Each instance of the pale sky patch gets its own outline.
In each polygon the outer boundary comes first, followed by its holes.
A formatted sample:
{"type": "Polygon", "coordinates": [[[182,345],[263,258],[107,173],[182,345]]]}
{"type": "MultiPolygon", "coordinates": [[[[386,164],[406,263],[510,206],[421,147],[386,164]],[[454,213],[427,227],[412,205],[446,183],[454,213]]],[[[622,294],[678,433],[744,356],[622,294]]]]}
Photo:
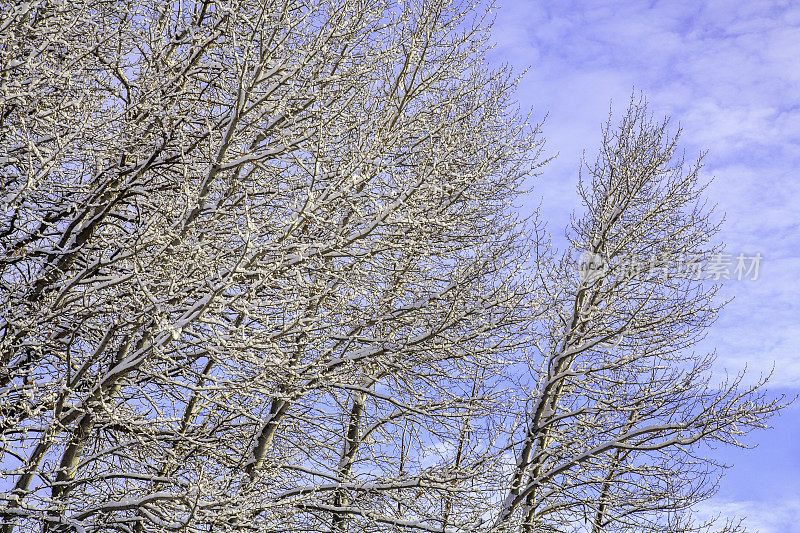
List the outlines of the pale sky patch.
{"type": "MultiPolygon", "coordinates": [[[[689,161],[707,149],[702,176],[715,179],[708,190],[708,198],[726,218],[720,237],[732,255],[762,253],[758,280],[725,281],[722,296],[734,299],[723,312],[702,347],[718,349],[718,368],[735,372],[748,367],[751,381],[774,368],[772,388],[794,396],[800,389],[800,229],[800,4],[789,1],[689,1],[577,0],[551,3],[505,0],[496,17],[494,60],[510,64],[517,72],[531,68],[520,84],[519,98],[523,108],[531,106],[538,117],[549,115],[543,129],[549,155],[560,154],[537,182],[535,205],[542,198],[541,212],[557,247],[564,249],[563,232],[571,211],[581,208],[575,189],[581,153],[593,162],[600,140],[601,123],[607,118],[610,102],[618,113],[624,111],[634,90],[644,93],[656,118],[670,115],[672,126],[683,128],[682,143],[689,161]]],[[[800,410],[794,407],[772,422],[776,430],[754,436],[762,445],[749,453],[725,452],[735,466],[722,485],[721,495],[707,506],[749,517],[750,530],[764,533],[800,531],[800,503],[791,495],[799,491],[800,462],[786,457],[800,450],[800,410]]]]}

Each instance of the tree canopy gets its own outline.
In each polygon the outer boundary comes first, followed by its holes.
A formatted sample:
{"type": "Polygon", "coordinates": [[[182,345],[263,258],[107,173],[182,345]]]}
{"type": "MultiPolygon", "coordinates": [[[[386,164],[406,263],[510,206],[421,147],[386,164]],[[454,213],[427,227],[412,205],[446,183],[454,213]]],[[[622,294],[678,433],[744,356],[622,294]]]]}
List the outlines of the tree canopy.
{"type": "Polygon", "coordinates": [[[489,66],[491,10],[452,0],[381,2],[267,0],[143,2],[33,0],[25,3],[0,2],[0,475],[0,519],[4,532],[494,531],[699,531],[711,525],[692,521],[691,507],[714,492],[717,467],[703,452],[708,443],[740,444],[739,436],[764,424],[780,403],[737,378],[720,385],[711,375],[712,356],[691,351],[719,310],[713,286],[670,268],[681,255],[706,258],[718,250],[697,169],[676,156],[677,138],[636,99],[617,127],[609,118],[600,155],[578,182],[585,206],[568,233],[572,247],[559,257],[549,249],[541,221],[516,212],[543,163],[539,126],[515,107],[513,74],[489,66]],[[602,258],[602,268],[587,277],[578,270],[579,255],[602,258]]]}

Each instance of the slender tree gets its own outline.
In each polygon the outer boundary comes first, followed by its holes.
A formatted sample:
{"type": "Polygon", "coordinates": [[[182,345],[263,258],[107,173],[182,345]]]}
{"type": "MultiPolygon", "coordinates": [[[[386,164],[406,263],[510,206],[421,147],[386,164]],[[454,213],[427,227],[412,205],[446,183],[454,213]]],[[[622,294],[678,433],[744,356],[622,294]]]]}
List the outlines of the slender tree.
{"type": "Polygon", "coordinates": [[[551,296],[551,312],[540,341],[541,357],[532,360],[536,385],[514,467],[496,524],[500,530],[520,526],[522,531],[571,531],[579,523],[592,533],[624,531],[697,531],[706,526],[674,521],[698,502],[711,496],[716,488],[715,462],[703,456],[708,444],[741,444],[740,437],[752,429],[764,427],[766,419],[779,408],[780,402],[764,398],[762,382],[742,388],[742,375],[730,380],[715,380],[711,372],[713,355],[693,351],[721,307],[713,299],[718,289],[687,265],[702,265],[721,249],[712,243],[717,228],[703,202],[698,163],[689,166],[677,154],[678,135],[668,135],[666,121],[654,123],[643,100],[633,100],[617,129],[607,122],[599,157],[579,186],[586,213],[574,220],[568,236],[572,248],[541,279],[551,296]]]}

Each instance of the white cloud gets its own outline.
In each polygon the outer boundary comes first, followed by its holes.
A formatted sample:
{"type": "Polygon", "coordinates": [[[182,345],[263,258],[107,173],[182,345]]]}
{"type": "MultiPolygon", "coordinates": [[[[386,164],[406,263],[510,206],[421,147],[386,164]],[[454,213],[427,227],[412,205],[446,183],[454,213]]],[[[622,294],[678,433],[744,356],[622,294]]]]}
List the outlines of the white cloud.
{"type": "Polygon", "coordinates": [[[495,34],[500,42],[495,51],[496,59],[533,68],[521,85],[520,99],[540,114],[550,113],[544,131],[551,154],[559,151],[559,158],[546,170],[536,192],[544,197],[542,211],[558,244],[570,211],[580,207],[575,191],[579,160],[584,147],[590,160],[598,144],[600,124],[605,120],[611,98],[616,109],[624,108],[634,86],[647,94],[656,115],[669,115],[684,128],[683,142],[689,158],[707,149],[705,175],[716,177],[708,195],[728,217],[721,236],[732,254],[760,252],[764,255],[762,275],[757,282],[729,283],[724,293],[735,298],[709,336],[719,351],[720,365],[736,370],[748,361],[751,368],[770,368],[774,360],[781,369],[779,384],[800,388],[800,359],[794,346],[800,345],[800,334],[793,325],[800,310],[800,265],[800,231],[797,212],[800,208],[800,74],[800,8],[791,2],[693,2],[573,1],[544,5],[520,1],[507,3],[499,12],[495,34]]]}
{"type": "MultiPolygon", "coordinates": [[[[591,161],[600,139],[600,125],[607,117],[610,99],[618,112],[624,109],[634,87],[647,95],[655,116],[671,115],[674,127],[681,123],[687,160],[708,149],[703,175],[716,178],[708,191],[709,200],[727,215],[721,236],[731,254],[760,252],[763,257],[758,281],[728,281],[723,288],[723,298],[735,297],[711,329],[702,349],[717,349],[719,367],[735,372],[747,365],[752,380],[775,367],[772,386],[787,389],[790,396],[800,389],[800,203],[800,4],[791,0],[709,0],[656,0],[648,3],[631,0],[567,0],[559,2],[506,1],[497,18],[495,58],[520,70],[531,67],[517,94],[524,106],[532,106],[539,116],[550,113],[544,129],[549,155],[558,152],[561,156],[546,169],[535,192],[543,197],[541,212],[558,247],[564,247],[562,228],[568,223],[570,210],[581,208],[575,190],[579,160],[584,148],[591,161]]],[[[791,489],[796,452],[770,441],[795,442],[800,412],[793,408],[774,420],[775,431],[753,436],[765,445],[736,457],[736,467],[722,482],[722,493],[739,499],[715,499],[702,509],[705,513],[748,517],[749,530],[762,533],[800,532],[800,504],[791,489]],[[746,478],[734,475],[735,471],[760,473],[746,478]]],[[[723,457],[735,454],[720,450],[723,457]]]]}
{"type": "Polygon", "coordinates": [[[791,533],[798,530],[800,523],[800,499],[787,499],[767,505],[760,501],[737,501],[711,500],[698,507],[698,519],[709,519],[717,516],[734,519],[744,518],[744,524],[748,531],[760,533],[791,533]]]}

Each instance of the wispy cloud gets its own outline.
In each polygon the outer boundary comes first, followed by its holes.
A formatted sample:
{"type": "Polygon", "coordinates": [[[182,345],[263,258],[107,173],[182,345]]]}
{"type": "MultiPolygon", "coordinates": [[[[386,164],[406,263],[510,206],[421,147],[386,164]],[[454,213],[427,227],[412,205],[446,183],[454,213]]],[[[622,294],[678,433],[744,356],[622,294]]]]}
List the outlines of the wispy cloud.
{"type": "Polygon", "coordinates": [[[574,190],[580,155],[585,148],[590,159],[599,142],[599,127],[607,115],[611,99],[618,111],[625,107],[634,87],[647,95],[657,115],[668,115],[683,128],[683,141],[689,158],[707,149],[704,174],[715,178],[708,195],[726,217],[722,238],[733,254],[761,252],[764,257],[759,281],[727,283],[724,296],[735,297],[709,336],[708,347],[718,346],[720,366],[735,370],[747,365],[756,370],[768,370],[775,363],[782,371],[775,376],[776,385],[800,387],[800,329],[795,325],[800,312],[800,232],[798,210],[800,206],[800,71],[800,7],[790,2],[695,2],[571,1],[545,4],[520,1],[505,3],[498,14],[495,57],[518,68],[532,67],[521,86],[520,98],[537,112],[550,114],[544,128],[551,154],[558,151],[559,157],[548,169],[537,190],[544,198],[543,211],[556,235],[567,222],[570,211],[579,207],[574,190]]]}
{"type": "Polygon", "coordinates": [[[709,519],[719,516],[723,518],[728,517],[746,517],[743,523],[748,531],[760,533],[790,533],[796,529],[786,529],[787,524],[800,524],[800,499],[788,499],[768,506],[759,501],[736,501],[736,502],[717,500],[709,502],[698,507],[698,519],[709,519]]]}
{"type": "MultiPolygon", "coordinates": [[[[532,68],[520,85],[519,99],[541,116],[549,113],[544,129],[550,155],[560,153],[537,185],[542,198],[542,212],[557,243],[571,211],[581,208],[574,188],[582,150],[592,159],[599,144],[601,123],[607,118],[610,100],[617,111],[623,111],[634,88],[645,93],[656,115],[670,115],[676,128],[680,124],[688,159],[708,149],[703,175],[715,178],[707,194],[726,218],[721,237],[730,253],[763,254],[759,280],[725,282],[722,297],[733,299],[709,333],[703,349],[717,348],[719,367],[735,372],[747,366],[753,380],[775,367],[771,385],[795,394],[800,390],[800,141],[800,4],[794,1],[680,0],[641,2],[630,0],[568,0],[561,2],[531,2],[527,0],[504,0],[497,17],[495,59],[520,69],[532,68]]],[[[787,443],[800,441],[800,409],[793,408],[775,421],[776,431],[758,436],[766,446],[747,453],[724,452],[737,466],[723,483],[721,497],[710,502],[704,512],[748,517],[750,530],[765,533],[800,531],[800,502],[791,493],[800,474],[797,461],[787,461],[787,443]],[[779,444],[765,439],[783,439],[779,444]]]]}

